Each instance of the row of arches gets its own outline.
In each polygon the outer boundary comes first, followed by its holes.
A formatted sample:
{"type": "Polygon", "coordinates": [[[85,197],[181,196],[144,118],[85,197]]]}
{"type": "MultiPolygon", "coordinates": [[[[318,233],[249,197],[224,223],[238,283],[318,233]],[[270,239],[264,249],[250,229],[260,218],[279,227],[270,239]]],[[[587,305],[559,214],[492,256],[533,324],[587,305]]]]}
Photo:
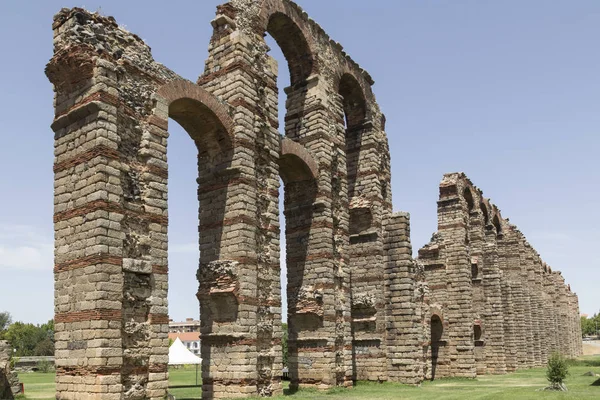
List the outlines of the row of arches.
{"type": "MultiPolygon", "coordinates": [[[[286,6],[282,12],[278,2],[267,2],[276,4],[264,6],[269,14],[261,14],[253,27],[260,42],[264,45],[263,64],[268,64],[268,49],[264,37],[270,35],[282,52],[289,70],[289,85],[286,89],[286,109],[277,164],[283,189],[280,193],[284,199],[283,206],[285,218],[280,217],[282,246],[285,246],[287,273],[287,294],[290,364],[290,376],[298,378],[299,372],[298,357],[306,343],[306,338],[300,342],[299,331],[317,331],[329,323],[323,319],[323,309],[340,300],[328,299],[306,300],[305,288],[309,282],[304,278],[312,266],[308,258],[314,233],[311,227],[316,218],[314,206],[320,187],[347,185],[342,191],[349,200],[356,195],[356,181],[360,180],[361,146],[370,112],[365,87],[369,86],[345,58],[335,66],[340,72],[333,72],[333,84],[321,74],[324,67],[319,65],[313,48],[315,38],[293,9],[286,6]],[[313,95],[315,84],[330,92],[331,97],[318,99],[331,122],[337,124],[336,133],[330,133],[330,145],[334,155],[341,149],[343,157],[334,160],[347,178],[345,182],[339,181],[339,173],[315,157],[323,141],[313,144],[307,139],[311,129],[306,126],[309,111],[316,107],[313,95]]],[[[213,205],[215,197],[227,200],[232,189],[224,186],[219,193],[203,191],[203,186],[224,185],[229,178],[214,178],[215,173],[238,168],[232,163],[241,140],[236,130],[235,111],[228,106],[237,103],[235,98],[208,98],[211,91],[211,81],[202,77],[198,80],[206,89],[186,87],[183,83],[171,83],[158,91],[169,105],[169,117],[179,123],[195,142],[199,152],[200,252],[200,270],[224,257],[222,253],[212,251],[202,243],[203,229],[216,223],[215,215],[227,216],[225,200],[217,210],[213,205]],[[206,93],[193,93],[187,97],[175,96],[176,89],[185,92],[201,89],[206,93]],[[203,126],[207,131],[200,135],[203,126]]],[[[215,276],[199,271],[200,287],[198,294],[201,305],[201,318],[213,320],[213,325],[236,321],[238,315],[227,310],[235,307],[235,289],[219,288],[217,293],[210,286],[215,276]]],[[[334,235],[345,230],[352,232],[356,229],[334,218],[333,231],[334,235]]],[[[273,101],[265,97],[263,113],[273,115],[273,101]]],[[[228,234],[226,230],[217,230],[204,237],[221,237],[228,234]]],[[[336,332],[335,346],[340,340],[349,340],[346,332],[336,332]]],[[[349,378],[341,374],[334,383],[342,384],[349,378]]],[[[335,290],[342,293],[344,283],[342,278],[335,290]]],[[[205,348],[203,356],[210,364],[210,355],[205,348]]],[[[276,91],[269,82],[264,91],[276,91]]],[[[351,200],[337,201],[332,204],[348,204],[351,200]]],[[[334,215],[345,212],[334,208],[334,215]]],[[[341,342],[341,348],[349,346],[341,342]]],[[[274,135],[272,129],[267,135],[274,135]]]]}

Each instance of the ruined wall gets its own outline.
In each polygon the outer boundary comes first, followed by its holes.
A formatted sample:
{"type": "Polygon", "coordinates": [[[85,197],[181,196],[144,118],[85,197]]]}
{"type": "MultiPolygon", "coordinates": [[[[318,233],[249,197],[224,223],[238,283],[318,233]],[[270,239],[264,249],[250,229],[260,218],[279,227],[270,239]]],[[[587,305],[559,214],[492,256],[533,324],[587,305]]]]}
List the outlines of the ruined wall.
{"type": "Polygon", "coordinates": [[[45,70],[55,89],[55,226],[56,230],[55,291],[57,398],[108,398],[121,392],[124,399],[163,398],[167,384],[167,239],[168,121],[170,117],[186,130],[198,149],[198,183],[200,250],[198,299],[201,313],[203,398],[280,394],[281,292],[279,285],[279,178],[284,181],[288,272],[289,368],[293,387],[310,385],[322,388],[352,384],[353,379],[387,380],[384,224],[391,212],[389,153],[382,115],[371,91],[372,79],[295,4],[285,0],[261,1],[236,0],[218,7],[204,71],[196,83],[187,82],[153,59],[148,46],[137,36],[118,26],[114,19],[78,9],[62,9],[54,18],[54,56],[45,70]],[[292,84],[287,92],[284,138],[278,131],[277,67],[263,38],[271,33],[286,57],[292,84]]]}
{"type": "Polygon", "coordinates": [[[12,353],[12,348],[7,341],[0,341],[0,399],[7,400],[12,400],[16,394],[21,393],[21,387],[17,373],[11,370],[10,364],[10,360],[12,353]]]}
{"type": "Polygon", "coordinates": [[[534,330],[566,326],[575,335],[574,315],[578,303],[559,275],[548,270],[520,233],[462,175],[448,174],[441,185],[438,206],[438,232],[421,251],[417,264],[411,257],[409,215],[392,212],[389,151],[384,118],[371,89],[374,82],[300,7],[287,0],[235,0],[218,7],[204,71],[194,84],[153,60],[149,47],[137,36],[118,26],[114,19],[77,8],[61,10],[54,18],[54,54],[45,71],[54,86],[55,180],[55,306],[57,399],[163,399],[168,385],[168,266],[167,151],[169,118],[182,126],[198,149],[199,265],[197,274],[202,336],[202,394],[204,399],[281,394],[281,321],[279,185],[284,184],[290,387],[351,386],[354,380],[393,381],[415,384],[425,377],[446,376],[474,377],[478,373],[499,373],[541,363],[554,348],[573,355],[580,351],[574,338],[557,333],[547,347],[534,330]],[[285,124],[279,132],[277,74],[289,72],[291,84],[287,89],[285,124]],[[263,37],[270,33],[285,56],[289,71],[281,73],[263,37]],[[538,316],[543,301],[553,304],[549,315],[538,316]]]}
{"type": "Polygon", "coordinates": [[[579,356],[581,352],[576,295],[571,292],[559,273],[551,271],[517,228],[502,217],[498,208],[489,202],[464,174],[445,174],[440,186],[440,199],[438,203],[438,229],[430,243],[420,249],[418,262],[424,266],[424,281],[427,293],[422,309],[422,320],[429,338],[424,351],[425,378],[451,376],[472,376],[485,373],[499,373],[544,365],[552,352],[558,351],[569,357],[579,356]],[[434,328],[437,318],[441,319],[441,339],[435,337],[434,328]]]}

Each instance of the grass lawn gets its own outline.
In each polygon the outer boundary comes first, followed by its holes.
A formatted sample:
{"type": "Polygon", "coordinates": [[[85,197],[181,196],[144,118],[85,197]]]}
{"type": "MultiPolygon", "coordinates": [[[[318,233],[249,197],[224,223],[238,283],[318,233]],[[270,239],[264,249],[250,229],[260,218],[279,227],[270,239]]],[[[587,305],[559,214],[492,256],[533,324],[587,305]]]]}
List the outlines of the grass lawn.
{"type": "MultiPolygon", "coordinates": [[[[470,399],[501,400],[526,399],[563,400],[600,399],[600,377],[584,376],[584,373],[592,371],[600,375],[600,356],[586,356],[570,362],[569,370],[570,374],[565,382],[569,390],[565,393],[535,391],[546,386],[545,367],[520,371],[511,374],[495,376],[482,376],[475,380],[461,379],[442,379],[431,382],[425,382],[419,387],[413,387],[392,383],[379,383],[360,382],[352,389],[334,389],[324,392],[309,390],[301,390],[291,396],[280,396],[273,399],[297,399],[326,400],[334,399],[355,400],[361,399],[382,400],[431,400],[457,400],[470,399]]],[[[176,369],[170,369],[170,391],[178,400],[191,399],[200,399],[200,387],[195,387],[195,366],[176,369]]],[[[26,396],[20,398],[29,400],[54,398],[54,374],[33,373],[23,374],[19,377],[25,385],[26,396]]]]}

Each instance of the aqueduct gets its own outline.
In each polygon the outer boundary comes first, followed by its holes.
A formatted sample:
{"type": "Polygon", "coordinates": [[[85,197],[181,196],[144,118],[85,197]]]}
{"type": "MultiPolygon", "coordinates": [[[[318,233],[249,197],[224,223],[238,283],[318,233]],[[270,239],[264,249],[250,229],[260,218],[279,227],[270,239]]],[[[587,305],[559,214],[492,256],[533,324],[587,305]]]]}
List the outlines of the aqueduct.
{"type": "Polygon", "coordinates": [[[55,88],[55,288],[57,399],[164,399],[168,383],[167,143],[169,117],[181,125],[198,147],[199,249],[198,292],[201,314],[203,399],[281,394],[281,320],[279,188],[281,178],[284,182],[288,279],[289,365],[292,386],[350,386],[356,380],[396,381],[413,384],[431,376],[431,365],[437,368],[436,376],[471,376],[485,372],[500,373],[541,363],[553,348],[572,356],[579,354],[574,323],[578,301],[557,274],[550,272],[516,229],[508,224],[463,175],[446,176],[440,189],[440,232],[420,253],[420,260],[412,260],[408,213],[392,213],[389,152],[384,118],[371,91],[373,80],[293,2],[286,0],[233,0],[217,8],[205,70],[196,83],[187,81],[153,59],[148,46],[137,36],[118,26],[114,19],[76,8],[61,10],[54,18],[54,54],[45,71],[55,88]],[[268,32],[281,48],[289,67],[284,136],[278,132],[277,64],[269,55],[264,35],[268,32]],[[548,345],[532,330],[560,326],[572,324],[548,345]],[[541,318],[536,313],[544,300],[555,305],[541,318]]]}

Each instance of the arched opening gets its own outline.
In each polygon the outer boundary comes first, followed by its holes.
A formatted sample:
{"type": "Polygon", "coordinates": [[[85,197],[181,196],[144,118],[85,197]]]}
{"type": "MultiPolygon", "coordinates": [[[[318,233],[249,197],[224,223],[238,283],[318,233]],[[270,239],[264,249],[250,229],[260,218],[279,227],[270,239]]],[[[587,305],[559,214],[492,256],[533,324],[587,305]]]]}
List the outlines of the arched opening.
{"type": "Polygon", "coordinates": [[[277,43],[284,55],[288,65],[291,85],[294,86],[301,84],[309,77],[313,69],[313,57],[305,37],[300,29],[289,17],[282,13],[276,12],[270,16],[266,31],[277,43]]]}
{"type": "Polygon", "coordinates": [[[497,235],[501,235],[502,233],[502,226],[500,222],[499,218],[497,214],[495,214],[493,218],[493,225],[495,226],[497,235]]]}
{"type": "Polygon", "coordinates": [[[474,339],[476,346],[478,345],[477,341],[481,341],[482,336],[482,332],[481,325],[477,324],[473,325],[474,339]]]}
{"type": "Polygon", "coordinates": [[[463,192],[463,196],[467,204],[467,208],[469,212],[473,211],[474,205],[474,201],[472,193],[470,188],[466,187],[463,192]]]}
{"type": "MultiPolygon", "coordinates": [[[[313,207],[317,194],[317,166],[303,147],[288,139],[283,139],[279,162],[281,179],[284,185],[284,196],[283,207],[285,218],[285,234],[280,236],[285,237],[285,249],[281,249],[285,257],[285,264],[287,283],[285,287],[287,298],[287,363],[286,367],[291,381],[290,387],[294,389],[298,387],[298,380],[301,363],[299,359],[298,342],[300,333],[314,331],[321,327],[323,322],[323,293],[318,290],[310,291],[304,281],[306,275],[314,275],[315,271],[308,270],[310,266],[308,255],[311,233],[311,224],[313,216],[313,207]]],[[[282,292],[284,287],[282,282],[282,292]]]]}
{"type": "MultiPolygon", "coordinates": [[[[232,211],[228,204],[236,201],[233,193],[241,191],[231,181],[231,164],[233,153],[232,122],[225,107],[212,96],[198,86],[186,81],[174,81],[159,89],[158,94],[168,106],[168,115],[156,115],[161,119],[170,118],[178,123],[182,129],[175,124],[170,124],[172,138],[169,142],[177,145],[169,152],[172,169],[170,174],[171,206],[171,228],[174,236],[186,235],[184,243],[173,243],[173,239],[182,240],[175,237],[171,238],[172,247],[168,253],[171,260],[170,275],[177,280],[171,291],[172,295],[183,297],[172,302],[171,309],[178,307],[189,311],[191,304],[195,304],[199,313],[185,317],[200,318],[200,353],[203,373],[208,377],[210,365],[220,362],[221,355],[213,352],[212,345],[201,338],[222,335],[224,327],[239,323],[238,275],[240,271],[234,255],[230,250],[237,238],[247,236],[248,229],[237,227],[227,223],[232,211]],[[177,198],[183,186],[188,187],[190,179],[196,179],[197,186],[193,185],[198,204],[187,195],[184,202],[177,198]],[[196,257],[197,267],[196,291],[189,293],[190,272],[187,267],[191,262],[191,257],[196,257]],[[196,146],[191,146],[179,131],[185,130],[196,146]],[[196,174],[189,173],[192,162],[196,164],[196,174]],[[195,234],[191,234],[192,226],[189,221],[198,221],[194,226],[195,234]],[[194,293],[198,300],[193,300],[194,293]]],[[[151,182],[147,185],[153,189],[159,190],[163,181],[151,182]]],[[[168,148],[166,131],[162,141],[163,146],[168,148]]],[[[189,345],[192,351],[197,350],[197,343],[189,345]]],[[[167,234],[165,226],[162,236],[167,234]]]]}
{"type": "Polygon", "coordinates": [[[471,268],[472,280],[474,281],[478,279],[479,277],[479,270],[478,265],[477,263],[473,263],[471,264],[471,268]]]}
{"type": "Polygon", "coordinates": [[[431,318],[430,324],[431,350],[431,380],[435,380],[436,371],[438,363],[439,353],[443,332],[443,325],[441,320],[438,315],[434,314],[431,318]]]}
{"type": "MultiPolygon", "coordinates": [[[[363,91],[358,82],[351,74],[344,74],[340,79],[338,92],[342,99],[342,103],[344,115],[345,129],[346,154],[348,187],[348,194],[350,201],[361,191],[356,186],[359,165],[361,153],[362,137],[366,115],[366,102],[363,91]]],[[[351,231],[354,228],[350,227],[351,231]]]]}
{"type": "Polygon", "coordinates": [[[318,329],[322,324],[322,295],[316,292],[311,292],[304,280],[310,262],[307,258],[314,202],[317,194],[316,176],[318,168],[306,150],[287,138],[297,140],[309,133],[306,125],[305,104],[309,84],[308,79],[313,71],[313,57],[308,43],[302,31],[291,18],[280,12],[276,12],[269,16],[265,34],[265,41],[269,49],[268,55],[277,61],[280,66],[277,76],[278,114],[279,128],[282,139],[281,157],[279,161],[281,184],[279,190],[280,251],[282,314],[283,329],[287,329],[287,354],[284,353],[284,369],[291,380],[291,389],[298,388],[299,369],[307,367],[300,365],[298,359],[298,340],[301,332],[318,329]],[[283,64],[287,64],[289,75],[284,72],[283,64]]]}
{"type": "Polygon", "coordinates": [[[480,204],[480,208],[482,212],[484,220],[484,223],[485,225],[489,224],[489,213],[487,207],[483,201],[481,201],[480,204]]]}

